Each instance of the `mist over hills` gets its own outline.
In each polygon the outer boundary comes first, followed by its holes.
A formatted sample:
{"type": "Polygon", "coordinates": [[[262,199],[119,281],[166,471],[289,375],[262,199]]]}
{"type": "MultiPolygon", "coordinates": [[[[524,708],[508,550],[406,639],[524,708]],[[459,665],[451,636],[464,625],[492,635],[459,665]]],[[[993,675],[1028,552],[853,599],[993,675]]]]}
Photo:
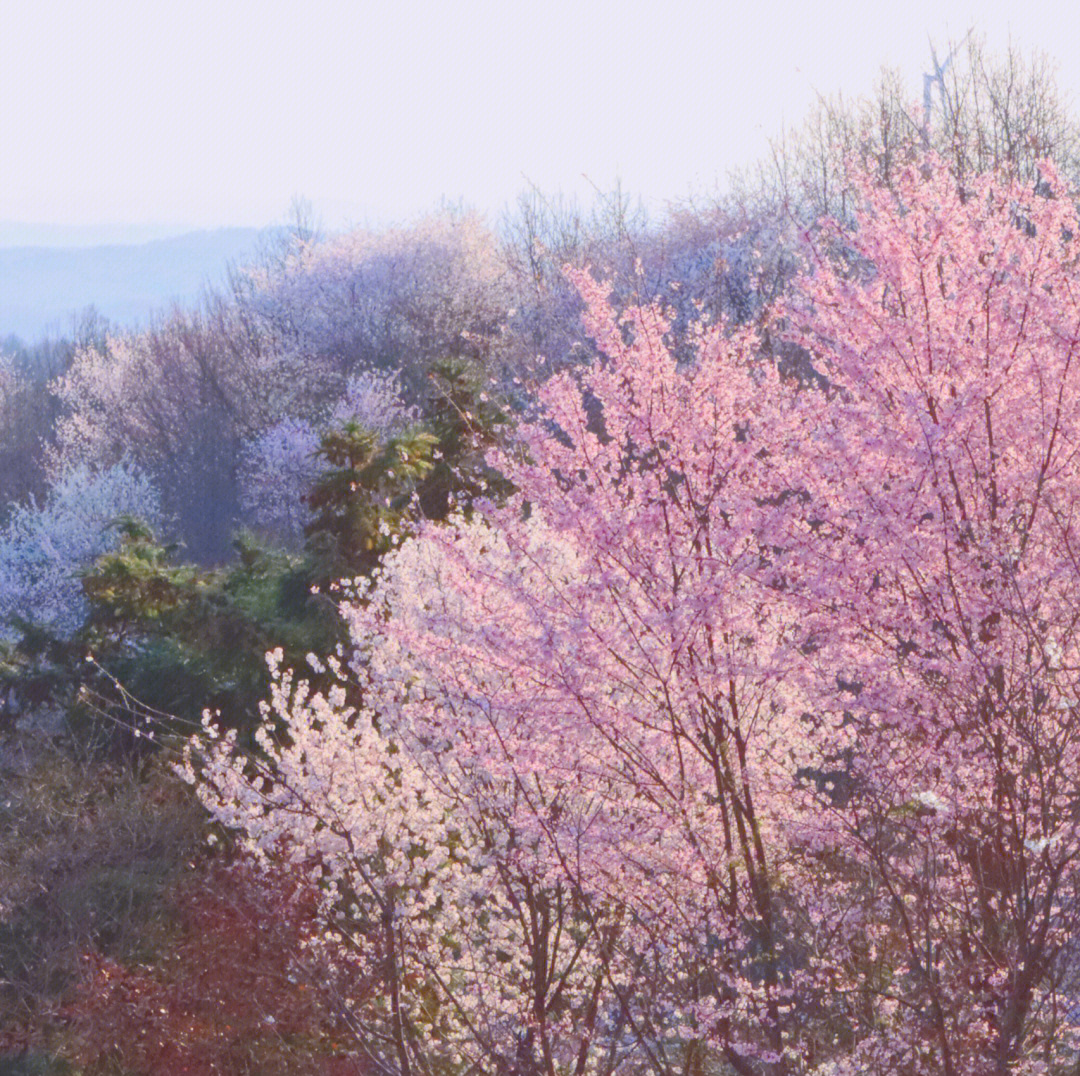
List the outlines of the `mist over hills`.
{"type": "Polygon", "coordinates": [[[30,345],[46,336],[67,333],[74,315],[91,305],[112,323],[124,327],[141,325],[174,302],[189,304],[196,302],[206,285],[223,283],[228,264],[250,258],[273,235],[274,229],[228,228],[149,238],[154,229],[126,228],[91,229],[0,223],[0,338],[14,334],[30,345]],[[106,236],[113,241],[100,246],[100,239],[106,236]]]}

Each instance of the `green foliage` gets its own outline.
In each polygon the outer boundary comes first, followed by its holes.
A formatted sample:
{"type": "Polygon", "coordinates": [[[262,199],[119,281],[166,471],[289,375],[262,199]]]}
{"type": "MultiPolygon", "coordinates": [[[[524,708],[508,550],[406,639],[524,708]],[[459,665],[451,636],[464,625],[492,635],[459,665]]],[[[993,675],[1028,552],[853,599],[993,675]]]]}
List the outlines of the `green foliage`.
{"type": "Polygon", "coordinates": [[[15,626],[19,633],[18,641],[0,643],[0,726],[10,731],[18,718],[49,708],[66,709],[71,703],[80,655],[75,644],[55,637],[42,628],[27,622],[17,621],[15,626]]]}
{"type": "Polygon", "coordinates": [[[426,423],[436,439],[433,466],[418,490],[420,505],[425,518],[443,520],[458,500],[466,506],[481,495],[503,496],[509,491],[507,482],[485,462],[485,454],[497,441],[502,430],[509,422],[508,411],[485,384],[479,372],[462,360],[447,360],[433,367],[430,376],[430,390],[424,414],[426,423]]]}
{"type": "MultiPolygon", "coordinates": [[[[159,950],[175,932],[159,898],[192,851],[198,821],[159,787],[162,755],[148,749],[172,732],[183,735],[208,707],[245,734],[252,728],[267,687],[265,653],[280,646],[286,666],[302,667],[308,653],[332,653],[343,629],[332,601],[322,592],[326,583],[367,573],[423,519],[439,519],[483,496],[498,496],[506,486],[483,459],[508,419],[472,368],[455,360],[432,370],[420,425],[385,440],[353,423],[326,433],[318,454],[327,467],[306,496],[313,515],[303,555],[285,553],[242,531],[235,539],[236,560],[214,570],[186,561],[183,547],[163,541],[147,525],[133,518],[118,519],[119,546],[96,560],[80,577],[89,613],[82,630],[66,641],[30,624],[20,624],[18,640],[0,650],[0,700],[23,725],[28,713],[64,714],[73,740],[54,742],[48,749],[61,757],[76,743],[109,744],[112,752],[92,751],[83,776],[58,763],[48,784],[39,769],[9,810],[0,810],[0,862],[9,880],[5,892],[16,913],[0,931],[0,962],[24,968],[28,981],[12,997],[27,1023],[56,1028],[63,991],[78,978],[80,946],[139,969],[166,967],[159,950]],[[46,897],[13,885],[45,874],[54,879],[46,897]],[[147,783],[120,775],[130,761],[155,776],[147,783]],[[162,811],[173,812],[177,832],[168,831],[162,811]],[[113,836],[131,846],[131,855],[122,854],[113,836]]],[[[48,1042],[31,1036],[43,1065],[56,1065],[48,1042]]],[[[433,1028],[440,1018],[434,995],[430,1008],[433,1028]]],[[[320,674],[306,673],[317,687],[320,674]]]]}
{"type": "Polygon", "coordinates": [[[374,434],[351,422],[324,435],[318,454],[331,468],[316,482],[307,499],[316,517],[307,528],[308,543],[317,576],[324,580],[370,573],[393,544],[408,530],[413,498],[419,484],[432,469],[436,438],[428,432],[408,431],[379,444],[374,434]]]}
{"type": "Polygon", "coordinates": [[[198,570],[190,565],[170,566],[169,561],[178,547],[158,544],[148,526],[135,519],[127,517],[116,524],[122,536],[120,549],[102,556],[82,578],[83,590],[92,607],[91,624],[96,631],[122,634],[126,626],[135,621],[160,621],[182,604],[185,596],[198,582],[198,570]]]}
{"type": "Polygon", "coordinates": [[[182,728],[198,722],[204,707],[220,710],[227,721],[243,728],[253,721],[266,687],[265,652],[280,645],[295,663],[307,653],[336,643],[338,628],[327,603],[310,594],[305,568],[298,558],[261,547],[247,534],[237,539],[238,561],[227,569],[207,570],[174,561],[176,548],[163,546],[144,528],[126,532],[119,550],[99,559],[82,581],[92,612],[83,639],[104,669],[145,706],[178,717],[182,728]]]}
{"type": "Polygon", "coordinates": [[[479,373],[464,360],[441,361],[431,370],[421,425],[380,443],[375,434],[353,422],[324,435],[318,454],[329,466],[306,497],[315,517],[306,529],[313,579],[322,584],[341,578],[370,574],[390,549],[409,533],[420,518],[443,520],[456,505],[468,509],[475,497],[507,493],[507,484],[484,460],[509,418],[502,406],[490,396],[479,373]]]}

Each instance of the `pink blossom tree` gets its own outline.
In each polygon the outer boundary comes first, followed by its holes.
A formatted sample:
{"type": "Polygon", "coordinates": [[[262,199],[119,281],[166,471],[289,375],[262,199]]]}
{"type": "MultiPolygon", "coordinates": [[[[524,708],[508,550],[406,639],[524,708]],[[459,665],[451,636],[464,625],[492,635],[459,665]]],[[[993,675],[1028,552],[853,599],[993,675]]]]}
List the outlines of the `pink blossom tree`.
{"type": "MultiPolygon", "coordinates": [[[[589,309],[586,327],[607,359],[580,374],[555,376],[541,390],[543,420],[523,428],[520,444],[492,461],[519,490],[503,507],[482,503],[473,520],[429,526],[387,562],[381,581],[347,608],[367,713],[344,712],[344,699],[274,696],[287,748],[264,734],[273,776],[259,789],[229,747],[212,755],[204,794],[215,812],[268,850],[284,835],[306,856],[314,843],[323,851],[334,894],[377,888],[379,908],[393,907],[394,948],[459,1008],[475,1058],[514,1058],[524,1071],[581,1071],[605,1058],[667,1072],[717,1055],[739,1072],[789,1072],[806,1020],[791,1001],[819,993],[821,950],[799,893],[818,868],[804,853],[817,837],[805,820],[814,792],[799,789],[798,771],[820,761],[797,680],[785,676],[797,627],[776,595],[787,490],[795,480],[796,392],[755,356],[752,336],[703,329],[693,367],[681,369],[663,341],[669,327],[659,307],[634,308],[620,324],[600,287],[584,272],[574,279],[589,309]],[[590,420],[587,397],[602,409],[590,420]]],[[[399,997],[401,1057],[413,1057],[418,1015],[399,997]]]]}
{"type": "Polygon", "coordinates": [[[1080,673],[1078,527],[1080,420],[1080,330],[1075,207],[1048,163],[1035,187],[987,175],[958,182],[944,165],[933,158],[897,176],[891,191],[857,178],[860,205],[854,234],[834,233],[847,267],[826,258],[786,311],[796,340],[810,349],[832,387],[829,400],[814,409],[801,450],[815,517],[799,585],[807,629],[817,634],[824,707],[844,708],[857,740],[835,808],[843,853],[864,872],[865,960],[856,990],[874,1001],[850,1071],[961,1073],[1044,1072],[1075,1058],[1077,933],[1080,928],[1080,673]]]}
{"type": "Polygon", "coordinates": [[[837,229],[776,328],[813,354],[824,388],[785,382],[750,330],[700,327],[689,363],[675,359],[663,309],[633,305],[617,318],[601,285],[574,273],[600,360],[542,386],[537,419],[491,461],[517,491],[504,503],[475,502],[471,515],[423,525],[343,607],[354,644],[335,691],[319,696],[289,674],[279,674],[255,761],[211,735],[199,746],[203,799],[262,854],[320,861],[328,944],[382,978],[387,1003],[363,1025],[391,1070],[432,1071],[440,1051],[482,1070],[546,1074],[626,1071],[915,1076],[1063,1073],[1076,1064],[1076,936],[1080,926],[1080,566],[1075,545],[1080,404],[1075,212],[1048,165],[1035,189],[990,177],[958,181],[932,157],[883,190],[861,179],[854,232],[837,229]]]}

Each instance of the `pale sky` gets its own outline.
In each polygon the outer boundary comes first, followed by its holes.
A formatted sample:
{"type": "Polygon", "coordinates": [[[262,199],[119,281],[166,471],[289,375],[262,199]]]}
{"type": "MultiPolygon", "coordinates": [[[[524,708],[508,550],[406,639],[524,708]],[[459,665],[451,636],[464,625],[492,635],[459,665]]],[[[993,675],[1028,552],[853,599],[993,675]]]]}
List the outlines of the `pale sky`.
{"type": "Polygon", "coordinates": [[[0,0],[0,220],[58,224],[266,225],[284,220],[294,196],[309,198],[325,226],[410,219],[448,197],[495,215],[529,183],[588,200],[593,185],[608,191],[616,179],[651,206],[714,186],[731,168],[748,165],[767,150],[767,140],[804,117],[817,95],[868,93],[883,64],[901,68],[917,101],[929,57],[928,34],[941,45],[976,26],[993,52],[1013,42],[1043,50],[1059,61],[1059,83],[1075,106],[1080,102],[1080,7],[1074,3],[830,2],[631,0],[477,0],[468,4],[397,0],[290,3],[188,0],[178,4],[111,1],[0,0]]]}

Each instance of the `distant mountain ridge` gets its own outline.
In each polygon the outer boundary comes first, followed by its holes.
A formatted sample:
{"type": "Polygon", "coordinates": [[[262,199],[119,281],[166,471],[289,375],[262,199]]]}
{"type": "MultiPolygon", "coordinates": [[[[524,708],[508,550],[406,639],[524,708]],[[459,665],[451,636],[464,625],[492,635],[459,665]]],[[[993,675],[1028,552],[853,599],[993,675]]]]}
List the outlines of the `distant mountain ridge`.
{"type": "MultiPolygon", "coordinates": [[[[86,246],[52,246],[48,245],[0,246],[0,338],[14,334],[30,345],[47,335],[60,335],[69,330],[73,315],[92,305],[111,322],[124,328],[145,325],[152,316],[176,302],[190,305],[198,300],[206,286],[224,282],[228,263],[242,262],[256,254],[262,243],[273,238],[276,229],[222,228],[130,243],[86,246]]],[[[7,231],[16,234],[18,226],[0,224],[0,244],[7,231]]],[[[40,226],[20,226],[33,231],[40,226]]]]}
{"type": "Polygon", "coordinates": [[[107,224],[85,225],[42,223],[0,220],[0,248],[17,247],[29,247],[68,248],[125,245],[132,245],[172,238],[198,231],[210,231],[214,229],[190,224],[107,224]]]}

